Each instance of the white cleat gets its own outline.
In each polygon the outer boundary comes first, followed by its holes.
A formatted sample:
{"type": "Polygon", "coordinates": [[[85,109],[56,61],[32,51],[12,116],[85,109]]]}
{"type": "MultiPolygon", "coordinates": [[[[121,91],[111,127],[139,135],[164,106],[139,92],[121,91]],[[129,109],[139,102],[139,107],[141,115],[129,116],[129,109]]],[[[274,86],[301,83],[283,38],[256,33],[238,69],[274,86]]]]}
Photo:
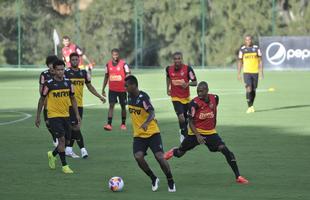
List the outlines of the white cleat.
{"type": "Polygon", "coordinates": [[[74,158],[80,158],[78,155],[73,152],[72,147],[66,147],[65,152],[66,156],[74,158]]]}
{"type": "Polygon", "coordinates": [[[181,130],[179,131],[180,139],[180,143],[182,143],[185,138],[184,135],[181,134],[181,130]]]}
{"type": "Polygon", "coordinates": [[[176,192],[176,188],[175,184],[173,184],[173,188],[170,188],[168,185],[168,192],[176,192]]]}
{"type": "Polygon", "coordinates": [[[81,157],[83,158],[87,158],[88,157],[88,153],[86,149],[84,148],[82,148],[81,151],[81,157]]]}
{"type": "Polygon", "coordinates": [[[152,185],[152,191],[154,192],[158,190],[159,183],[159,179],[157,177],[153,186],[153,182],[152,185]]]}

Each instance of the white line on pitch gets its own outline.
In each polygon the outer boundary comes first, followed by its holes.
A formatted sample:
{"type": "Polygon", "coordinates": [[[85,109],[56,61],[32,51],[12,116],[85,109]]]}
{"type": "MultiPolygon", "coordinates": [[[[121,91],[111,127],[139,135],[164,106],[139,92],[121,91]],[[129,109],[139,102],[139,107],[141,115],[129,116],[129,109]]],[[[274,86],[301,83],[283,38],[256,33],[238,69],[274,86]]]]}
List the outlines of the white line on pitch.
{"type": "Polygon", "coordinates": [[[0,122],[0,125],[7,125],[17,123],[28,119],[28,118],[32,117],[32,115],[27,113],[16,111],[0,111],[0,113],[3,112],[1,113],[5,112],[16,113],[24,115],[24,117],[20,119],[6,122],[0,122]]]}

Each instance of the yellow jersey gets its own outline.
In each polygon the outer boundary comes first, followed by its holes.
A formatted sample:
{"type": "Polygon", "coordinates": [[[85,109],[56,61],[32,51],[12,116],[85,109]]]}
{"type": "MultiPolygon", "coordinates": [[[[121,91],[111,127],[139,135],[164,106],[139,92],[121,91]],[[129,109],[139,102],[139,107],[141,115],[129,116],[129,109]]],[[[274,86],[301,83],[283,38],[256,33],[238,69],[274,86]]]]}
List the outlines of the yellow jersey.
{"type": "Polygon", "coordinates": [[[253,45],[249,47],[247,47],[244,45],[240,48],[238,57],[243,63],[243,72],[246,73],[258,73],[259,71],[259,65],[260,59],[262,55],[261,51],[257,45],[253,45]]]}

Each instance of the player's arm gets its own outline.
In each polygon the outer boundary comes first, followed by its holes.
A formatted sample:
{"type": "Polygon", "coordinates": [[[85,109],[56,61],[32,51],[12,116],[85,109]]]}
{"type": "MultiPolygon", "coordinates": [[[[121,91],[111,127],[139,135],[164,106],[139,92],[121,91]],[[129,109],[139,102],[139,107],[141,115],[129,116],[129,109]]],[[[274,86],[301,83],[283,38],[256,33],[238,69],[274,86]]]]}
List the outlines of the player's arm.
{"type": "Polygon", "coordinates": [[[239,50],[238,59],[237,74],[237,76],[238,80],[242,80],[241,74],[242,66],[243,68],[243,64],[242,57],[243,59],[243,54],[241,50],[239,50]]]}
{"type": "Polygon", "coordinates": [[[108,82],[109,76],[108,70],[108,66],[106,66],[106,70],[104,79],[103,83],[102,92],[102,96],[106,97],[105,89],[108,82]]]}
{"type": "Polygon", "coordinates": [[[84,53],[80,47],[76,46],[76,50],[77,54],[81,56],[83,60],[84,60],[89,64],[91,64],[90,60],[88,58],[84,53]]]}
{"type": "Polygon", "coordinates": [[[49,89],[46,83],[45,85],[44,83],[43,87],[40,92],[41,95],[39,100],[38,103],[36,115],[36,118],[35,123],[36,127],[39,127],[40,125],[40,121],[41,123],[40,117],[44,104],[44,103],[46,99],[46,97],[49,91],[49,89]]]}
{"type": "Polygon", "coordinates": [[[188,86],[197,86],[197,79],[194,71],[192,67],[189,66],[188,69],[188,79],[190,80],[188,84],[188,86]]]}
{"type": "Polygon", "coordinates": [[[262,55],[261,51],[258,47],[258,53],[257,51],[258,55],[259,69],[259,78],[262,79],[264,78],[264,74],[263,70],[262,59],[261,60],[262,55]]]}
{"type": "Polygon", "coordinates": [[[195,116],[196,111],[198,107],[198,105],[193,101],[191,101],[189,107],[188,115],[189,117],[189,126],[192,131],[195,135],[199,144],[204,144],[205,142],[204,138],[202,137],[196,128],[193,120],[195,116]]]}
{"type": "Polygon", "coordinates": [[[70,95],[70,99],[72,107],[76,116],[77,122],[78,120],[78,125],[80,125],[81,121],[81,120],[78,109],[77,102],[74,96],[75,95],[70,95]]]}
{"type": "Polygon", "coordinates": [[[171,94],[171,82],[169,74],[169,70],[168,72],[169,68],[169,66],[167,66],[166,69],[166,90],[167,88],[166,92],[167,90],[167,95],[170,96],[171,94]]]}
{"type": "Polygon", "coordinates": [[[86,85],[88,89],[93,95],[97,97],[104,103],[106,102],[106,100],[103,96],[98,93],[96,89],[95,89],[91,83],[86,83],[86,85]]]}
{"type": "Polygon", "coordinates": [[[128,64],[126,63],[125,62],[124,69],[126,77],[131,74],[131,72],[128,64]]]}
{"type": "Polygon", "coordinates": [[[144,98],[143,103],[142,101],[144,109],[148,112],[149,115],[148,116],[146,120],[141,126],[140,128],[141,128],[145,131],[147,131],[148,126],[151,121],[155,118],[155,114],[154,109],[151,103],[150,102],[149,98],[144,98]]]}

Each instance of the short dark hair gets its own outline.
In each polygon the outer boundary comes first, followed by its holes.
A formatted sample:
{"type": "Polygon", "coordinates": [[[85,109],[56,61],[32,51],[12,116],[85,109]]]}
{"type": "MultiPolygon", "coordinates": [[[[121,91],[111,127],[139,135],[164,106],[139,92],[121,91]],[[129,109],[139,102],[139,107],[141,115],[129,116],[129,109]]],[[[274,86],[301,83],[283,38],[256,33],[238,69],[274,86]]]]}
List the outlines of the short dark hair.
{"type": "Polygon", "coordinates": [[[63,60],[58,59],[54,61],[53,64],[53,65],[54,70],[56,66],[63,65],[65,67],[66,66],[63,60]]]}
{"type": "Polygon", "coordinates": [[[65,36],[64,35],[62,39],[70,40],[70,37],[66,35],[65,36]]]}
{"type": "Polygon", "coordinates": [[[198,88],[200,86],[204,86],[208,88],[208,83],[205,81],[201,81],[200,83],[199,81],[198,88]]]}
{"type": "Polygon", "coordinates": [[[47,67],[49,64],[53,64],[54,62],[54,61],[58,60],[58,57],[55,55],[50,55],[46,57],[46,63],[47,67]]]}
{"type": "Polygon", "coordinates": [[[117,48],[113,48],[111,51],[111,53],[115,52],[119,53],[121,51],[117,48]]]}
{"type": "Polygon", "coordinates": [[[130,75],[125,78],[126,83],[128,80],[128,82],[131,86],[133,84],[138,87],[138,82],[137,78],[133,75],[130,75]]]}
{"type": "Polygon", "coordinates": [[[182,52],[178,51],[173,53],[173,57],[177,55],[180,55],[182,59],[183,55],[182,52]]]}
{"type": "Polygon", "coordinates": [[[79,54],[75,52],[71,53],[69,57],[71,61],[71,58],[75,56],[78,57],[79,57],[79,54]]]}

